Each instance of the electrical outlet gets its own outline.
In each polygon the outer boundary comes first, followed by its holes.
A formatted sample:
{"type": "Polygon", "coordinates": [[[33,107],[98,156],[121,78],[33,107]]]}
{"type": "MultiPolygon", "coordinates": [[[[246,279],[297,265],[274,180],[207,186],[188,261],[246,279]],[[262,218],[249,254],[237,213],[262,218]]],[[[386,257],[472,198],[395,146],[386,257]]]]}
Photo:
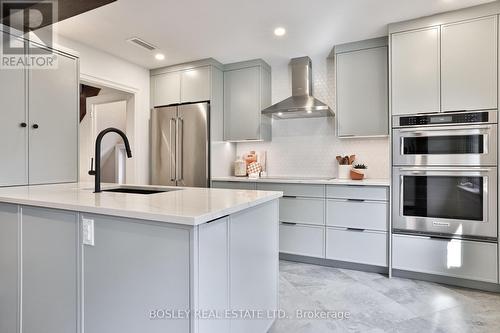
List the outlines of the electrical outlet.
{"type": "Polygon", "coordinates": [[[94,246],[94,221],[95,220],[82,218],[83,234],[83,244],[85,245],[94,246]]]}

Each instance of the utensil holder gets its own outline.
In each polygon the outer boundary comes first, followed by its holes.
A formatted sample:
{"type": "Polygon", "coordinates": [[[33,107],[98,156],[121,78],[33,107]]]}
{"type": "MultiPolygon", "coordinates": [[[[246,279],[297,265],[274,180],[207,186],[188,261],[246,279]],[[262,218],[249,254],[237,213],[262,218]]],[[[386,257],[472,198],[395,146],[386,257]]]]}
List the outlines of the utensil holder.
{"type": "Polygon", "coordinates": [[[352,167],[351,165],[339,165],[338,168],[338,178],[341,179],[350,179],[350,171],[352,167]]]}

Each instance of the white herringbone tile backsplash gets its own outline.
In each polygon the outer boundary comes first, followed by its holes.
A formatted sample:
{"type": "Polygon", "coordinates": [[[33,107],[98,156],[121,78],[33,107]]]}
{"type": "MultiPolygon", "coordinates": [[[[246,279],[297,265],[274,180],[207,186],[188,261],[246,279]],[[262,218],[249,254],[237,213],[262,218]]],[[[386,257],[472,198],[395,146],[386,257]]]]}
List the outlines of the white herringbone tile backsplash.
{"type": "MultiPolygon", "coordinates": [[[[251,150],[262,151],[267,151],[267,171],[269,175],[284,176],[322,176],[335,177],[337,173],[337,164],[335,156],[356,154],[358,162],[367,164],[368,168],[368,178],[388,178],[390,174],[389,158],[390,154],[388,138],[338,139],[335,135],[335,118],[313,118],[310,119],[273,120],[273,137],[271,142],[245,143],[238,143],[236,154],[241,155],[251,150]]],[[[335,111],[335,86],[334,63],[332,59],[324,59],[325,57],[312,58],[313,64],[313,88],[314,96],[326,103],[335,111]]],[[[283,64],[272,64],[273,86],[273,104],[291,95],[290,75],[287,62],[283,64]]]]}

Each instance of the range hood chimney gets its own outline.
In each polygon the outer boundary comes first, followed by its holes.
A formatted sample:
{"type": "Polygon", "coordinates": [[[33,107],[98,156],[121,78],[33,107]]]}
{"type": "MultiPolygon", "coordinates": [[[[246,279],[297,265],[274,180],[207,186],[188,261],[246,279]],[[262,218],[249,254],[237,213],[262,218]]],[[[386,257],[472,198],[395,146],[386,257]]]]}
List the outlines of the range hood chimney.
{"type": "Polygon", "coordinates": [[[335,116],[330,107],[312,96],[312,69],[311,58],[305,57],[295,58],[291,59],[290,63],[292,74],[292,96],[263,110],[262,113],[268,115],[272,115],[273,118],[278,119],[309,118],[335,116]]]}

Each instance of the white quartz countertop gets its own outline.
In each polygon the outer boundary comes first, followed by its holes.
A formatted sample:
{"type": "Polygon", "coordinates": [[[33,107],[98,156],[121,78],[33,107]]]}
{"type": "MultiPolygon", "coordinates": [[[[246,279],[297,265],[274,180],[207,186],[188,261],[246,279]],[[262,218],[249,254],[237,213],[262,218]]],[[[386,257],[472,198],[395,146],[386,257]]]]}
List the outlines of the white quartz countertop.
{"type": "MultiPolygon", "coordinates": [[[[197,188],[179,188],[182,190],[153,194],[130,194],[110,192],[93,193],[93,184],[87,183],[72,183],[66,184],[10,187],[0,188],[0,202],[92,213],[122,217],[180,224],[194,226],[282,197],[283,192],[234,190],[197,188]]],[[[173,187],[149,186],[137,186],[129,185],[133,187],[153,189],[168,189],[173,187]]],[[[119,187],[119,185],[103,184],[102,189],[119,187]]]]}
{"type": "Polygon", "coordinates": [[[211,179],[214,181],[245,182],[255,182],[278,183],[311,184],[340,185],[354,185],[377,186],[390,186],[390,179],[380,179],[370,178],[362,180],[341,179],[324,177],[290,177],[284,176],[280,177],[276,176],[269,177],[271,176],[255,179],[251,179],[247,177],[215,177],[211,179]]]}

